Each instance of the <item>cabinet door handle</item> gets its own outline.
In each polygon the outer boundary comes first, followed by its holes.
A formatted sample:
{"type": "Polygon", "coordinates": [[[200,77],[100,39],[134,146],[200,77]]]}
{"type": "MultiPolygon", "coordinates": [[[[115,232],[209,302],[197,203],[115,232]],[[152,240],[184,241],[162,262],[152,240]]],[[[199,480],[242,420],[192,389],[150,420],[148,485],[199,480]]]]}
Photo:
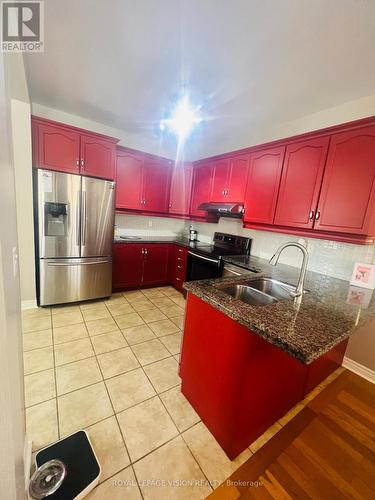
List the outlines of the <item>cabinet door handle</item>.
{"type": "Polygon", "coordinates": [[[311,210],[309,214],[309,220],[313,220],[314,218],[314,214],[315,214],[314,210],[311,210]]]}
{"type": "Polygon", "coordinates": [[[80,164],[80,160],[78,158],[76,161],[76,165],[78,168],[80,164]]]}
{"type": "Polygon", "coordinates": [[[82,158],[80,164],[81,162],[81,166],[84,166],[84,161],[82,158]]]}
{"type": "Polygon", "coordinates": [[[317,222],[320,218],[321,213],[318,209],[315,215],[315,219],[317,222]]]}

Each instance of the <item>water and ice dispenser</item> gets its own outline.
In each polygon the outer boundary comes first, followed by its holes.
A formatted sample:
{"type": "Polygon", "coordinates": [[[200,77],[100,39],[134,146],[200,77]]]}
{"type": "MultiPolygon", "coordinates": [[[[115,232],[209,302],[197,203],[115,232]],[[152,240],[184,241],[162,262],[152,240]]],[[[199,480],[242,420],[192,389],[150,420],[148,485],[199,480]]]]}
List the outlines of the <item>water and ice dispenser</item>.
{"type": "Polygon", "coordinates": [[[67,224],[68,220],[67,216],[68,214],[67,209],[68,203],[46,202],[44,204],[45,236],[66,236],[67,232],[67,224]]]}

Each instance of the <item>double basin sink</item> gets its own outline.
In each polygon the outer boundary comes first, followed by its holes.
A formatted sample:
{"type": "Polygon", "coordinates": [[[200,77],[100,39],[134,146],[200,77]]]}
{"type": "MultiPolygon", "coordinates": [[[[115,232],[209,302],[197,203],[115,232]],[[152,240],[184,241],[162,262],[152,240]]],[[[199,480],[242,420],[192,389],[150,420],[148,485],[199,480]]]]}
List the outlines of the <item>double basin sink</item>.
{"type": "Polygon", "coordinates": [[[262,306],[274,304],[281,300],[291,300],[295,297],[291,293],[295,291],[295,287],[279,281],[269,278],[257,278],[239,285],[233,285],[221,288],[221,291],[230,295],[233,297],[253,306],[262,306]]]}

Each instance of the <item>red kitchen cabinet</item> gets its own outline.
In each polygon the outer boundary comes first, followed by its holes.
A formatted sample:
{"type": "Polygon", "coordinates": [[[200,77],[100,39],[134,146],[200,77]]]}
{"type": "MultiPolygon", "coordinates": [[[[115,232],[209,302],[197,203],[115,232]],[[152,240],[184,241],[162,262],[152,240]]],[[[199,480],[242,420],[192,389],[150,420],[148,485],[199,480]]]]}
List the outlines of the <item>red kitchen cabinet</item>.
{"type": "Polygon", "coordinates": [[[190,214],[193,216],[203,217],[207,218],[207,212],[197,209],[201,203],[206,203],[210,201],[210,199],[212,188],[213,170],[213,166],[211,162],[203,163],[195,167],[194,168],[194,173],[192,193],[191,207],[190,214]]]}
{"type": "Polygon", "coordinates": [[[286,149],[285,157],[274,223],[278,225],[303,228],[312,228],[314,224],[315,212],[318,200],[327,155],[329,140],[329,136],[310,140],[288,145],[286,149]]]}
{"type": "Polygon", "coordinates": [[[245,198],[245,194],[247,178],[248,174],[249,162],[249,155],[241,155],[232,157],[230,161],[230,167],[227,190],[226,199],[227,202],[236,202],[243,203],[245,198]]]}
{"type": "Polygon", "coordinates": [[[143,156],[136,153],[130,153],[119,150],[117,153],[116,164],[116,208],[135,210],[140,210],[144,207],[142,203],[143,197],[143,156]]]}
{"type": "Polygon", "coordinates": [[[278,193],[282,169],[285,151],[285,146],[266,149],[255,152],[250,155],[250,163],[245,196],[245,206],[244,221],[267,224],[272,224],[274,219],[275,212],[278,193]]]}
{"type": "Polygon", "coordinates": [[[183,291],[183,284],[185,280],[186,274],[188,251],[188,249],[182,246],[173,244],[170,249],[169,258],[169,266],[168,279],[171,284],[178,290],[183,291]]]}
{"type": "Polygon", "coordinates": [[[153,212],[159,212],[164,213],[168,212],[169,194],[170,185],[171,167],[172,162],[167,160],[162,160],[146,159],[144,164],[143,183],[143,210],[153,212]]]}
{"type": "Polygon", "coordinates": [[[217,160],[214,164],[212,186],[211,196],[209,201],[216,202],[226,202],[226,195],[227,191],[230,172],[230,163],[229,159],[223,159],[221,160],[217,160]]]}
{"type": "Polygon", "coordinates": [[[81,135],[81,174],[96,177],[114,180],[115,178],[115,151],[116,143],[113,141],[107,140],[91,135],[81,135]]]}
{"type": "Polygon", "coordinates": [[[127,288],[135,288],[139,287],[142,281],[143,265],[143,255],[142,250],[145,245],[130,243],[132,244],[115,243],[113,246],[113,290],[119,290],[127,288]]]}
{"type": "Polygon", "coordinates": [[[143,274],[142,285],[154,285],[166,283],[168,280],[168,266],[169,244],[150,244],[146,245],[143,245],[144,249],[143,264],[143,274]]]}
{"type": "Polygon", "coordinates": [[[369,126],[355,130],[336,134],[332,136],[317,211],[315,217],[315,229],[334,232],[348,233],[362,235],[375,234],[375,126],[369,126]]]}
{"type": "Polygon", "coordinates": [[[173,169],[171,181],[169,204],[169,213],[179,215],[188,215],[189,213],[191,194],[193,172],[193,168],[192,164],[176,164],[173,169]]]}
{"type": "Polygon", "coordinates": [[[41,168],[49,169],[76,174],[80,172],[80,133],[70,130],[66,127],[62,127],[55,125],[38,123],[36,122],[33,127],[33,133],[37,135],[37,140],[32,142],[38,147],[36,154],[34,151],[34,166],[41,168]]]}

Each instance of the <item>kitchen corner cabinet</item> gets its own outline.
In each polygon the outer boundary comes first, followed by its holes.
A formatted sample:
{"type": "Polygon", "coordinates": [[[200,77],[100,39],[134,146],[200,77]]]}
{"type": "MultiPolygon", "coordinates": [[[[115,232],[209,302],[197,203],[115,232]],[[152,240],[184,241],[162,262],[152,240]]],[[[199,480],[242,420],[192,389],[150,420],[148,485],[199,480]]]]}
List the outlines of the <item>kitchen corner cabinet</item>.
{"type": "Polygon", "coordinates": [[[114,180],[115,176],[115,151],[117,140],[94,133],[89,133],[83,130],[36,117],[32,117],[33,166],[41,168],[114,180]]]}
{"type": "Polygon", "coordinates": [[[193,172],[193,168],[192,164],[180,164],[176,163],[172,172],[170,192],[169,203],[169,213],[177,215],[189,215],[192,185],[193,172]]]}
{"type": "Polygon", "coordinates": [[[319,230],[364,235],[375,235],[375,125],[337,134],[332,136],[319,200],[315,218],[315,228],[319,230]]]}
{"type": "Polygon", "coordinates": [[[163,159],[150,159],[146,157],[144,164],[143,183],[143,210],[151,212],[156,212],[167,213],[168,209],[170,182],[172,167],[172,161],[163,159]]]}
{"type": "Polygon", "coordinates": [[[273,224],[275,213],[278,193],[282,170],[285,152],[285,146],[268,149],[264,149],[250,154],[250,163],[245,196],[245,206],[244,221],[262,224],[273,224]]]}
{"type": "Polygon", "coordinates": [[[199,210],[198,208],[201,203],[205,203],[209,201],[211,194],[212,189],[213,171],[213,164],[210,162],[206,163],[202,163],[194,167],[194,172],[192,194],[191,204],[190,215],[205,218],[209,217],[208,216],[207,212],[199,210]]]}
{"type": "Polygon", "coordinates": [[[211,195],[210,197],[210,201],[215,202],[221,202],[225,203],[232,202],[237,203],[235,202],[243,203],[245,192],[248,167],[249,159],[249,155],[242,155],[215,161],[214,166],[211,195]]]}
{"type": "Polygon", "coordinates": [[[169,248],[169,244],[150,244],[144,245],[143,268],[143,272],[142,285],[154,285],[163,284],[168,281],[168,266],[169,248]]]}

